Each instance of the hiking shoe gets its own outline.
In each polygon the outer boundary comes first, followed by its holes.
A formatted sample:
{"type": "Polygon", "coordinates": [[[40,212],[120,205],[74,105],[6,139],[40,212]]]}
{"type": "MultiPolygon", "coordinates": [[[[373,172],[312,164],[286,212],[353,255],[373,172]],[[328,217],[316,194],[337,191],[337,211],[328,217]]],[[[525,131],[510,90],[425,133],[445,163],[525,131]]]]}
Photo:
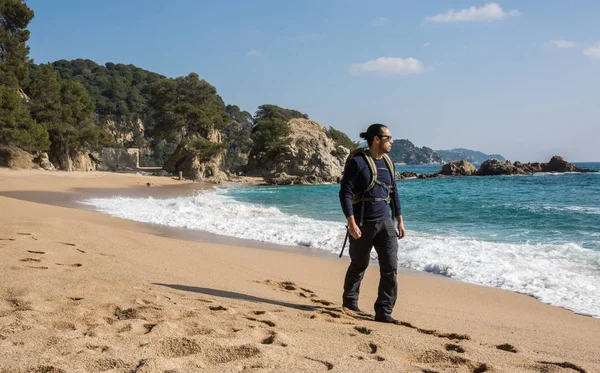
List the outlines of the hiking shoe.
{"type": "Polygon", "coordinates": [[[358,306],[359,305],[343,305],[342,307],[355,312],[362,312],[358,306]]]}
{"type": "Polygon", "coordinates": [[[375,317],[375,319],[373,319],[377,322],[388,323],[392,324],[401,325],[401,321],[397,320],[390,316],[386,316],[388,317],[375,317]]]}

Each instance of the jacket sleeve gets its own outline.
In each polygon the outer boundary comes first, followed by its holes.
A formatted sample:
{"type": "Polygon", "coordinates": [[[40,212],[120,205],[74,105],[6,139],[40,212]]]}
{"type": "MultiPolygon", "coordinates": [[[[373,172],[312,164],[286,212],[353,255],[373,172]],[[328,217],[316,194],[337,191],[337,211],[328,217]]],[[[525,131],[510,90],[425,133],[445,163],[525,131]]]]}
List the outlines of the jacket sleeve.
{"type": "Polygon", "coordinates": [[[346,217],[353,216],[354,214],[352,202],[352,197],[356,190],[356,186],[359,174],[359,168],[356,159],[353,158],[347,163],[345,167],[343,176],[340,185],[339,197],[342,209],[346,217]]]}

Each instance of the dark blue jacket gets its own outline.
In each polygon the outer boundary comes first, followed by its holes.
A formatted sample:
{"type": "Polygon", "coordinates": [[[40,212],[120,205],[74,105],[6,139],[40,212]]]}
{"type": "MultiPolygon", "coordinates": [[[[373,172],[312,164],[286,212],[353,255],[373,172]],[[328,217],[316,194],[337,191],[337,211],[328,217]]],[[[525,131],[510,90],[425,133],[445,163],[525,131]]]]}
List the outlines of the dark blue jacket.
{"type": "MultiPolygon", "coordinates": [[[[362,203],[365,203],[363,221],[378,221],[390,218],[391,214],[390,206],[384,201],[365,201],[352,205],[352,197],[354,193],[364,191],[368,186],[371,180],[371,173],[367,163],[363,156],[359,154],[347,162],[340,185],[339,197],[342,209],[346,217],[354,215],[357,224],[361,218],[362,203]]],[[[401,216],[401,207],[396,182],[392,179],[384,158],[378,160],[374,160],[377,168],[378,180],[386,184],[393,185],[390,196],[395,202],[394,216],[401,216]]],[[[382,186],[375,184],[371,191],[364,193],[363,196],[369,198],[374,197],[387,198],[387,190],[382,186]]]]}

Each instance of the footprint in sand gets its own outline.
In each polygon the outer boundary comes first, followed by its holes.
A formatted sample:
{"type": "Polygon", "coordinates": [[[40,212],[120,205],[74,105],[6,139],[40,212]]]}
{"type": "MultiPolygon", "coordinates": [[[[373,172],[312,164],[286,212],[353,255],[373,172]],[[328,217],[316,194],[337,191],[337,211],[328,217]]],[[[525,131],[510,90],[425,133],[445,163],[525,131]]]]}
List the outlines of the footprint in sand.
{"type": "Polygon", "coordinates": [[[464,348],[458,345],[454,344],[446,344],[445,347],[446,351],[453,351],[459,353],[463,353],[465,352],[464,348]]]}
{"type": "Polygon", "coordinates": [[[27,250],[27,252],[34,254],[45,254],[45,252],[41,251],[27,250]]]}
{"type": "Polygon", "coordinates": [[[359,345],[358,349],[362,352],[368,353],[369,354],[373,354],[377,353],[378,349],[378,347],[375,343],[371,342],[370,342],[368,343],[367,343],[359,345]]]}
{"type": "Polygon", "coordinates": [[[356,326],[354,329],[358,332],[365,335],[370,335],[372,333],[372,329],[366,328],[368,327],[360,326],[356,326]]]}
{"type": "Polygon", "coordinates": [[[269,335],[261,341],[262,344],[269,345],[275,344],[283,347],[287,347],[288,343],[284,342],[282,337],[277,333],[273,331],[271,331],[269,335]]]}
{"type": "Polygon", "coordinates": [[[467,368],[470,372],[479,373],[487,372],[489,368],[486,364],[474,362],[468,359],[442,351],[436,350],[428,350],[420,354],[410,357],[409,360],[419,363],[430,364],[437,368],[444,369],[462,367],[467,368]]]}
{"type": "Polygon", "coordinates": [[[496,348],[501,350],[509,352],[516,353],[518,352],[516,348],[510,344],[506,343],[505,344],[497,345],[496,348]]]}
{"type": "Polygon", "coordinates": [[[27,266],[27,267],[35,269],[49,269],[48,267],[44,266],[27,266]]]}
{"type": "Polygon", "coordinates": [[[19,235],[29,236],[32,234],[30,233],[19,233],[21,232],[17,233],[19,235]]]}
{"type": "Polygon", "coordinates": [[[465,334],[451,333],[443,333],[436,330],[420,328],[414,326],[410,323],[402,321],[400,321],[398,325],[414,329],[423,334],[432,335],[441,338],[445,338],[455,340],[471,340],[470,336],[465,334]]]}
{"type": "Polygon", "coordinates": [[[15,241],[15,239],[13,238],[0,238],[0,241],[15,241]]]}
{"type": "Polygon", "coordinates": [[[331,363],[330,362],[318,359],[312,358],[305,356],[303,357],[306,358],[306,359],[320,363],[326,366],[327,368],[327,370],[332,370],[334,367],[335,366],[331,363]]]}
{"type": "Polygon", "coordinates": [[[81,297],[66,297],[69,299],[73,301],[79,301],[85,299],[81,297]]]}
{"type": "Polygon", "coordinates": [[[57,243],[69,246],[76,246],[75,244],[66,242],[57,242],[57,243]]]}
{"type": "Polygon", "coordinates": [[[57,265],[62,266],[79,267],[84,266],[80,263],[67,264],[59,263],[54,263],[57,265]]]}
{"type": "Polygon", "coordinates": [[[246,317],[247,320],[264,323],[270,327],[275,327],[276,325],[275,323],[269,320],[261,320],[251,317],[246,317]]]}
{"type": "Polygon", "coordinates": [[[39,365],[41,366],[34,367],[27,370],[27,372],[38,373],[66,373],[66,371],[62,369],[49,365],[39,365]]]}
{"type": "Polygon", "coordinates": [[[26,258],[20,259],[20,261],[25,262],[41,262],[41,259],[33,258],[28,258],[30,257],[26,258]]]}
{"type": "Polygon", "coordinates": [[[567,362],[555,362],[543,361],[539,361],[536,363],[547,365],[554,365],[562,368],[575,370],[576,371],[580,373],[587,373],[586,370],[574,364],[567,362]]]}
{"type": "Polygon", "coordinates": [[[225,311],[229,310],[227,308],[220,305],[218,306],[209,306],[209,309],[212,311],[225,311]]]}

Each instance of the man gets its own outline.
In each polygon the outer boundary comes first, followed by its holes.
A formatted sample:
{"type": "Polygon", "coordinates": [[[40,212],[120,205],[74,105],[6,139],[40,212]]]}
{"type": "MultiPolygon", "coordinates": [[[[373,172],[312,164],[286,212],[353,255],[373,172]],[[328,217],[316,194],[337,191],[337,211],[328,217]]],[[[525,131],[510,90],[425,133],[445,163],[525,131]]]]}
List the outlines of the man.
{"type": "Polygon", "coordinates": [[[375,320],[388,323],[399,323],[391,316],[397,297],[397,265],[398,239],[404,238],[405,232],[393,165],[387,155],[391,150],[393,142],[389,129],[384,124],[373,124],[364,132],[359,135],[366,140],[369,148],[355,154],[346,164],[340,188],[339,196],[343,211],[347,219],[350,242],[349,254],[351,261],[345,277],[343,299],[343,307],[359,312],[358,302],[360,285],[370,260],[370,253],[373,245],[378,255],[380,270],[380,280],[377,299],[375,303],[375,320]],[[397,232],[392,218],[397,218],[397,232]],[[375,167],[375,173],[370,169],[375,167]],[[376,172],[376,179],[372,178],[376,172]]]}

